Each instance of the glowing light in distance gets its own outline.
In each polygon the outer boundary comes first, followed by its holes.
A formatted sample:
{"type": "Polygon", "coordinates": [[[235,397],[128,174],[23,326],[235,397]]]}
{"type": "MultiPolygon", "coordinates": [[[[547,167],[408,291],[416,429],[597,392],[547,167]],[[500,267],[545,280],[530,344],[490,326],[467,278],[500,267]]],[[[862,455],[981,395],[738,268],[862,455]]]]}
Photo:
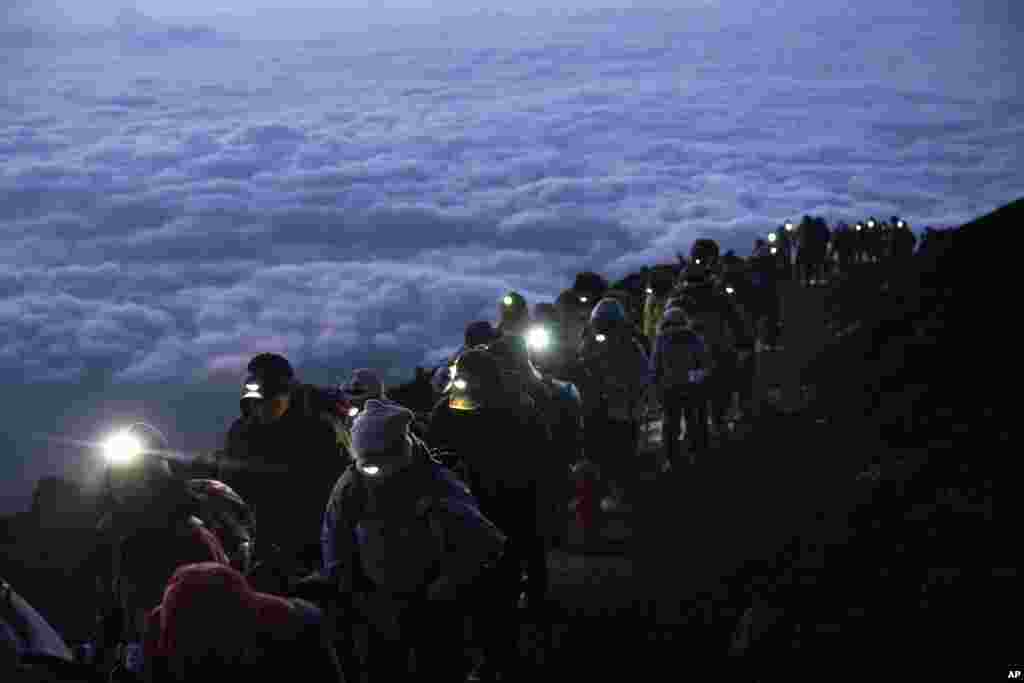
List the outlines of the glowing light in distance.
{"type": "Polygon", "coordinates": [[[580,302],[583,303],[587,303],[588,301],[588,297],[582,296],[584,297],[580,297],[580,302]]]}
{"type": "Polygon", "coordinates": [[[504,305],[506,306],[510,306],[513,304],[513,300],[511,296],[505,296],[503,300],[504,305]]]}
{"type": "Polygon", "coordinates": [[[606,335],[602,334],[596,334],[595,338],[597,342],[601,343],[605,342],[607,338],[606,335]]]}
{"type": "Polygon", "coordinates": [[[726,287],[726,292],[731,295],[734,294],[735,291],[733,287],[729,286],[730,287],[726,287]]]}
{"type": "Polygon", "coordinates": [[[362,472],[367,475],[371,476],[375,476],[379,474],[381,470],[380,466],[372,465],[366,465],[361,467],[362,472]]]}
{"type": "Polygon", "coordinates": [[[778,236],[774,233],[770,233],[768,236],[769,242],[775,242],[778,236]]]}
{"type": "Polygon", "coordinates": [[[127,432],[120,432],[108,438],[103,445],[103,453],[106,460],[111,464],[120,465],[131,463],[140,457],[143,451],[143,444],[138,438],[127,432]]]}
{"type": "Polygon", "coordinates": [[[348,413],[349,417],[354,417],[358,415],[359,411],[358,407],[354,407],[349,408],[348,413]]]}
{"type": "Polygon", "coordinates": [[[771,254],[773,255],[777,253],[777,249],[776,247],[772,247],[771,250],[771,254]]]}
{"type": "Polygon", "coordinates": [[[457,389],[461,391],[467,389],[467,382],[463,379],[460,378],[453,381],[453,386],[457,389]]]}
{"type": "Polygon", "coordinates": [[[653,294],[654,292],[653,288],[649,287],[647,288],[646,289],[646,293],[649,294],[653,294]]]}

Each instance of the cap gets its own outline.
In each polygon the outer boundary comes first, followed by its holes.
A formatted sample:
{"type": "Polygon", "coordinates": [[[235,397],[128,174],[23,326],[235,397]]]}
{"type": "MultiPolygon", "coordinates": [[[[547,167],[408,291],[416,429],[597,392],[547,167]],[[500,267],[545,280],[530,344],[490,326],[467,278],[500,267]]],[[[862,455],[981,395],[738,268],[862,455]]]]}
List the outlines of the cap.
{"type": "Polygon", "coordinates": [[[289,361],[284,357],[278,354],[264,353],[253,358],[246,367],[250,375],[246,380],[243,394],[243,398],[271,398],[287,392],[292,386],[295,380],[294,371],[289,361]]]}
{"type": "Polygon", "coordinates": [[[383,395],[383,384],[377,372],[371,369],[365,368],[354,370],[352,377],[346,384],[342,386],[342,391],[347,398],[357,400],[372,397],[379,397],[383,395]]]}
{"type": "Polygon", "coordinates": [[[472,347],[489,343],[496,339],[498,335],[497,332],[489,321],[475,321],[466,327],[464,335],[464,339],[466,347],[472,347]]]}

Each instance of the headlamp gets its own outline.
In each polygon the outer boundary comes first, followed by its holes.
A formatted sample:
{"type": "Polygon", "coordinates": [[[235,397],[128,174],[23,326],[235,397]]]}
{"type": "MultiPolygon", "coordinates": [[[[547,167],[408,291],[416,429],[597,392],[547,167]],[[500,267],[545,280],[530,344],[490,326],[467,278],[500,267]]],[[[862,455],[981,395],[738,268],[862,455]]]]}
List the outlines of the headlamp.
{"type": "Polygon", "coordinates": [[[462,391],[466,390],[468,385],[466,380],[460,378],[453,381],[453,386],[458,390],[462,391]]]}
{"type": "Polygon", "coordinates": [[[506,295],[503,300],[504,305],[507,306],[512,306],[513,302],[513,298],[510,296],[506,295]]]}
{"type": "Polygon", "coordinates": [[[244,384],[244,392],[241,400],[250,399],[262,400],[264,397],[261,384],[257,381],[250,379],[244,384]]]}
{"type": "Polygon", "coordinates": [[[874,220],[873,219],[868,221],[867,226],[869,228],[874,228],[876,224],[874,220]]]}
{"type": "Polygon", "coordinates": [[[479,406],[478,403],[473,400],[469,397],[463,394],[452,395],[449,401],[449,407],[454,410],[470,411],[477,410],[479,406]]]}
{"type": "Polygon", "coordinates": [[[862,225],[863,224],[857,223],[855,227],[857,231],[861,231],[863,227],[862,225]]]}
{"type": "Polygon", "coordinates": [[[777,249],[776,247],[772,247],[771,250],[771,254],[774,255],[777,253],[777,249]]]}
{"type": "Polygon", "coordinates": [[[359,467],[360,471],[369,476],[375,476],[380,474],[381,470],[380,466],[374,465],[363,465],[359,467]]]}
{"type": "Polygon", "coordinates": [[[349,417],[356,417],[359,413],[360,412],[358,407],[354,406],[353,406],[349,408],[348,413],[349,417]]]}
{"type": "Polygon", "coordinates": [[[735,291],[733,287],[729,286],[727,287],[726,288],[726,292],[731,295],[734,294],[735,291]]]}
{"type": "Polygon", "coordinates": [[[654,292],[653,288],[649,287],[646,288],[646,293],[649,294],[653,294],[654,292]]]}
{"type": "Polygon", "coordinates": [[[788,222],[785,225],[785,230],[787,231],[791,231],[794,229],[794,225],[792,223],[788,222]]]}
{"type": "Polygon", "coordinates": [[[588,297],[584,296],[581,296],[580,298],[580,302],[583,303],[587,303],[588,301],[588,297]]]}
{"type": "Polygon", "coordinates": [[[775,242],[777,238],[777,235],[773,232],[768,235],[768,238],[769,242],[775,242]]]}
{"type": "Polygon", "coordinates": [[[125,465],[135,462],[143,454],[144,446],[140,439],[127,431],[122,431],[108,438],[103,445],[103,454],[107,462],[114,465],[125,465]]]}
{"type": "Polygon", "coordinates": [[[701,259],[700,258],[696,258],[695,261],[696,264],[700,264],[701,263],[701,259]]]}
{"type": "Polygon", "coordinates": [[[596,334],[595,338],[597,342],[601,343],[605,342],[607,338],[606,335],[602,334],[596,334]]]}
{"type": "Polygon", "coordinates": [[[905,223],[903,220],[899,220],[897,223],[897,227],[901,228],[905,227],[905,223]]]}
{"type": "Polygon", "coordinates": [[[530,349],[536,351],[545,351],[549,346],[551,341],[549,331],[543,327],[538,326],[530,329],[527,334],[527,344],[530,349]]]}

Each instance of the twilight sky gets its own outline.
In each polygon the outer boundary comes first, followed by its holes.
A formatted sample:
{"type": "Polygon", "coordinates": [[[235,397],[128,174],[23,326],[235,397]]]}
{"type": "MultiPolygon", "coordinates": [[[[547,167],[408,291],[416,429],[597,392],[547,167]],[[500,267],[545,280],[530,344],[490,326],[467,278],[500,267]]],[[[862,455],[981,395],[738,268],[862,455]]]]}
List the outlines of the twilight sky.
{"type": "Polygon", "coordinates": [[[44,474],[90,475],[93,453],[40,437],[93,440],[122,419],[147,419],[166,431],[176,447],[191,452],[212,447],[237,411],[237,388],[246,359],[261,350],[284,352],[310,381],[327,382],[363,365],[378,367],[395,383],[456,347],[469,320],[493,317],[501,291],[515,287],[532,303],[553,299],[579,269],[596,269],[615,279],[643,264],[664,261],[704,234],[747,255],[756,233],[808,212],[833,220],[899,214],[918,226],[960,223],[1024,195],[1024,93],[1019,87],[1024,53],[1016,34],[1024,14],[1015,0],[969,3],[940,0],[842,2],[711,0],[614,9],[615,2],[516,3],[514,12],[457,1],[333,2],[307,0],[308,11],[271,9],[278,2],[232,0],[60,3],[0,1],[0,373],[6,393],[0,439],[0,513],[24,507],[34,480],[44,474]]]}

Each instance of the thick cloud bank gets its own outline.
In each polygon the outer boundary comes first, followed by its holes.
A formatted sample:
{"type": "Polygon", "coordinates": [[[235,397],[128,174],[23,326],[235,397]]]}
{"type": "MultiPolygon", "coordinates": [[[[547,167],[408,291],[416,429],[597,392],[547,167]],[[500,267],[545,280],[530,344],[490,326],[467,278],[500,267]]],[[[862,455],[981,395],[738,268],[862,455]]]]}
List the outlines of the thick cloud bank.
{"type": "Polygon", "coordinates": [[[533,301],[553,298],[577,270],[592,268],[617,277],[644,263],[670,258],[699,235],[711,235],[746,254],[756,233],[805,212],[837,219],[900,213],[918,225],[962,222],[1020,195],[1024,184],[1024,100],[1018,93],[1021,50],[1004,24],[948,7],[891,17],[872,9],[829,11],[817,4],[812,14],[768,8],[759,14],[705,10],[550,13],[542,18],[485,16],[410,27],[316,34],[316,39],[263,40],[200,24],[163,23],[126,13],[107,30],[72,34],[25,32],[21,44],[5,43],[0,104],[0,372],[26,382],[78,382],[100,368],[108,379],[138,383],[234,376],[257,350],[285,351],[298,363],[343,370],[358,363],[377,362],[396,380],[458,343],[465,321],[492,315],[501,290],[519,288],[533,301]]]}

